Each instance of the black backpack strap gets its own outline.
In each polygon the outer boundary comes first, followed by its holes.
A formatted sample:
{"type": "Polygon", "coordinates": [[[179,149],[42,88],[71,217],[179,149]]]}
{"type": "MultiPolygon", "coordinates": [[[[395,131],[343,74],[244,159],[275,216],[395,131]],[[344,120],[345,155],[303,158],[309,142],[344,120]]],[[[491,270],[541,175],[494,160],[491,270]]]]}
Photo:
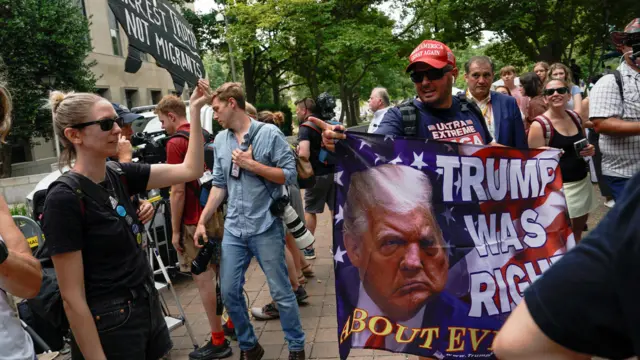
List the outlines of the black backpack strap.
{"type": "Polygon", "coordinates": [[[80,206],[82,216],[84,221],[84,217],[86,209],[85,210],[84,194],[80,188],[79,184],[76,179],[69,175],[68,171],[67,173],[63,174],[58,178],[49,186],[49,190],[53,188],[56,183],[61,183],[67,185],[71,189],[78,199],[80,206]]]}
{"type": "Polygon", "coordinates": [[[412,99],[399,105],[398,108],[401,114],[402,118],[402,124],[404,131],[405,136],[417,136],[417,111],[412,99]]]}
{"type": "Polygon", "coordinates": [[[621,97],[622,102],[624,103],[623,83],[622,78],[620,71],[616,70],[609,71],[614,77],[619,90],[619,93],[621,97]]]}

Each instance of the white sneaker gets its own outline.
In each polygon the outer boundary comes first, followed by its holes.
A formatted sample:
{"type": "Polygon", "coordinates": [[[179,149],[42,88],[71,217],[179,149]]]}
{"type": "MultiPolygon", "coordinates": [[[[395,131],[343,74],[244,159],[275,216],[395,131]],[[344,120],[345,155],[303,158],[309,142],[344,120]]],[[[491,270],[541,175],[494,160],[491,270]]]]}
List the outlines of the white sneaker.
{"type": "Polygon", "coordinates": [[[604,204],[605,206],[609,208],[613,208],[615,206],[615,202],[612,198],[612,200],[606,201],[604,204]]]}

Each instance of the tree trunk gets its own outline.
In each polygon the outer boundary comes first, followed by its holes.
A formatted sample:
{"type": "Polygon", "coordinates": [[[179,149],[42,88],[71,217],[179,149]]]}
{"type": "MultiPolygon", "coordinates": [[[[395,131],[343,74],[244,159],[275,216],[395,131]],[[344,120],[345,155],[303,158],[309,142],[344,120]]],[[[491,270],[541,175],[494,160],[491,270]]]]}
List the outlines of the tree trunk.
{"type": "Polygon", "coordinates": [[[356,93],[353,97],[353,106],[355,119],[357,125],[360,121],[360,108],[359,95],[357,94],[356,93]]]}
{"type": "Polygon", "coordinates": [[[273,100],[273,104],[277,105],[278,107],[280,104],[280,89],[281,81],[277,73],[279,71],[275,70],[275,68],[277,66],[277,62],[273,60],[270,61],[271,73],[270,77],[271,79],[272,94],[273,100]]]}
{"type": "Polygon", "coordinates": [[[12,160],[12,147],[8,144],[6,144],[2,146],[2,173],[0,177],[4,178],[8,178],[11,177],[12,173],[12,166],[11,168],[12,160]]]}
{"type": "Polygon", "coordinates": [[[245,85],[245,90],[246,100],[254,105],[256,102],[257,94],[256,83],[255,85],[254,67],[253,60],[252,56],[247,56],[243,61],[243,65],[245,85]]]}

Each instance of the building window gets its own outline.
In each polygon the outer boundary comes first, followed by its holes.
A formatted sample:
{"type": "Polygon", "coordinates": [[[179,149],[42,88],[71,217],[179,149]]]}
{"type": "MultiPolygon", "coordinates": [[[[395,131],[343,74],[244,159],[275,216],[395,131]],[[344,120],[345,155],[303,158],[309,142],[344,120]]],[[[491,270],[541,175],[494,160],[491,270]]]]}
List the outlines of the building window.
{"type": "Polygon", "coordinates": [[[129,109],[131,109],[139,105],[139,97],[138,90],[134,89],[126,89],[125,91],[126,105],[129,109]]]}
{"type": "Polygon", "coordinates": [[[157,90],[151,90],[151,96],[152,104],[158,104],[162,98],[162,92],[157,90]]]}
{"type": "Polygon", "coordinates": [[[110,31],[109,31],[112,44],[113,53],[117,56],[122,56],[122,48],[121,44],[119,26],[116,20],[115,16],[109,7],[108,14],[108,19],[110,31]]]}
{"type": "Polygon", "coordinates": [[[31,147],[27,144],[21,143],[23,144],[14,144],[12,147],[12,164],[27,162],[33,161],[32,150],[31,152],[31,147]]]}
{"type": "Polygon", "coordinates": [[[111,101],[111,93],[109,88],[97,88],[96,90],[96,94],[103,98],[107,99],[107,100],[111,101]]]}

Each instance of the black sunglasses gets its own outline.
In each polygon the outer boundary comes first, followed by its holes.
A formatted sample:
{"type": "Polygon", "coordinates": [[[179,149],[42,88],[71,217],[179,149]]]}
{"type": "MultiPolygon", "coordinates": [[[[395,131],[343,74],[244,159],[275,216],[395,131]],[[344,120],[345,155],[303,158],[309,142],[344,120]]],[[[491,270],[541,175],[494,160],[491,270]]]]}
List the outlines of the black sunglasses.
{"type": "Polygon", "coordinates": [[[115,122],[121,129],[124,124],[124,120],[120,117],[115,118],[109,118],[93,121],[77,124],[69,127],[76,129],[81,129],[95,124],[99,124],[102,131],[111,131],[115,122]]]}
{"type": "Polygon", "coordinates": [[[415,83],[421,83],[426,75],[428,80],[433,81],[443,78],[446,73],[451,71],[453,69],[445,68],[440,69],[434,68],[429,69],[425,71],[415,71],[410,74],[411,80],[415,83]]]}
{"type": "Polygon", "coordinates": [[[556,92],[558,92],[558,94],[563,95],[567,93],[569,91],[567,87],[562,87],[558,88],[554,88],[544,89],[544,95],[546,96],[550,96],[554,94],[556,92]]]}

